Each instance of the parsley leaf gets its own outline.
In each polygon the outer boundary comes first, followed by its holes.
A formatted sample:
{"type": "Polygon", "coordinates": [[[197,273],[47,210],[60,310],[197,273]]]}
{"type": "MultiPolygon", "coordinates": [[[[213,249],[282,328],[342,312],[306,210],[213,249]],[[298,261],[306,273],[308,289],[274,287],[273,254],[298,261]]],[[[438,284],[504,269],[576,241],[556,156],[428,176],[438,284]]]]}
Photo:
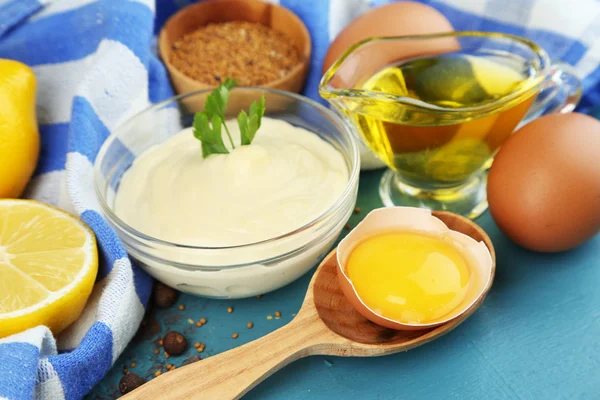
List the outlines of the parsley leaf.
{"type": "MultiPolygon", "coordinates": [[[[205,109],[201,112],[196,113],[194,118],[193,129],[194,136],[201,141],[203,158],[205,158],[212,154],[225,154],[229,153],[223,141],[221,125],[224,127],[230,142],[232,148],[235,148],[231,135],[225,122],[225,114],[230,92],[237,84],[236,80],[228,78],[215,89],[214,89],[208,97],[205,103],[205,109]]],[[[259,102],[253,102],[250,106],[248,115],[244,110],[240,111],[237,120],[240,131],[241,141],[241,145],[250,145],[260,127],[265,110],[265,99],[263,94],[259,102]]]]}
{"type": "Polygon", "coordinates": [[[254,102],[250,105],[249,112],[249,116],[243,109],[238,116],[238,123],[240,130],[242,145],[249,145],[254,138],[261,124],[261,121],[264,114],[265,108],[264,106],[265,102],[264,96],[261,96],[260,102],[254,102]]]}
{"type": "MultiPolygon", "coordinates": [[[[237,85],[237,80],[228,78],[224,82],[220,84],[218,88],[214,89],[207,98],[204,111],[207,115],[208,119],[212,119],[213,115],[218,115],[222,121],[225,121],[225,113],[227,104],[229,97],[229,91],[237,85]]],[[[224,125],[232,148],[235,148],[231,135],[226,125],[224,125]]]]}
{"type": "Polygon", "coordinates": [[[194,135],[197,139],[201,140],[202,152],[204,158],[212,154],[228,154],[229,152],[223,142],[221,130],[222,119],[217,115],[212,115],[211,121],[209,125],[208,113],[204,112],[199,112],[195,114],[193,126],[193,131],[194,135]]]}
{"type": "Polygon", "coordinates": [[[205,109],[204,111],[209,119],[212,119],[212,116],[216,114],[222,118],[222,120],[225,120],[225,113],[226,107],[229,97],[229,91],[237,85],[237,81],[233,79],[227,78],[224,82],[220,84],[218,88],[214,89],[208,97],[205,104],[205,109]]]}

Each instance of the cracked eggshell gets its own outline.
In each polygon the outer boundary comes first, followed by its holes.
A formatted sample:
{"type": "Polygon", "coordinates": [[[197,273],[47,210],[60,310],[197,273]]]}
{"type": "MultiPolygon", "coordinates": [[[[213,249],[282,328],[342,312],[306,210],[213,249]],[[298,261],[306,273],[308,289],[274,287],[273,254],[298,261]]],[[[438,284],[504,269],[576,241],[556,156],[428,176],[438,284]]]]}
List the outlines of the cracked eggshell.
{"type": "Polygon", "coordinates": [[[477,242],[472,238],[460,232],[450,230],[441,220],[432,215],[430,210],[408,207],[390,207],[377,209],[371,212],[338,244],[337,251],[338,280],[346,297],[357,311],[364,317],[378,325],[397,330],[415,330],[431,328],[441,325],[460,316],[470,309],[486,291],[491,282],[493,261],[489,250],[483,242],[477,242]],[[470,279],[468,291],[464,299],[454,310],[436,320],[423,324],[407,324],[386,318],[374,312],[361,300],[351,281],[345,272],[345,266],[352,251],[365,238],[389,231],[409,231],[438,236],[451,241],[465,258],[470,270],[470,279]]]}

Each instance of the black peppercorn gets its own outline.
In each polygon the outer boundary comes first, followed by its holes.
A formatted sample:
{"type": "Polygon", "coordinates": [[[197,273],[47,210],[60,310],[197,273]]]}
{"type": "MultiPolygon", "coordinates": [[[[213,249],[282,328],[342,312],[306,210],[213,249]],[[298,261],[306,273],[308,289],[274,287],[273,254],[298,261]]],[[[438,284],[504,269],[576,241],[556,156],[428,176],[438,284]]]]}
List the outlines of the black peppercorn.
{"type": "Polygon", "coordinates": [[[126,394],[137,388],[147,382],[145,379],[137,375],[132,373],[128,373],[120,380],[119,387],[121,394],[126,394]]]}
{"type": "Polygon", "coordinates": [[[170,355],[176,356],[182,354],[186,349],[188,345],[188,341],[181,333],[174,331],[170,331],[164,336],[163,341],[163,346],[166,352],[170,355]]]}
{"type": "Polygon", "coordinates": [[[172,306],[176,301],[178,296],[178,292],[174,289],[159,282],[155,282],[153,289],[153,297],[154,303],[157,307],[162,308],[166,308],[172,306]]]}

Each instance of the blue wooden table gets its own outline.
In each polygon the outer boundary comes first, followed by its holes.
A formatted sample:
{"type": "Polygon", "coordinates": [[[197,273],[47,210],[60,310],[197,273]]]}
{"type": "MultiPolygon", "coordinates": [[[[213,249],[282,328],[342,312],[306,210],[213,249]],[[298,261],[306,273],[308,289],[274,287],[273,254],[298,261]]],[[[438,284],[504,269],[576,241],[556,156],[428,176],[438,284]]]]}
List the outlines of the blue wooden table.
{"type": "MultiPolygon", "coordinates": [[[[292,364],[265,381],[247,395],[245,399],[462,399],[600,399],[600,235],[574,251],[551,255],[535,253],[517,247],[498,230],[487,212],[477,220],[493,240],[498,257],[496,278],[492,289],[481,308],[466,322],[446,336],[409,352],[380,358],[351,359],[330,357],[311,357],[292,364]]],[[[179,366],[192,356],[209,357],[262,336],[288,323],[299,309],[312,271],[299,281],[261,298],[227,301],[211,300],[182,295],[176,305],[167,310],[150,310],[143,327],[107,376],[89,395],[89,399],[111,399],[119,396],[118,385],[125,366],[132,372],[150,379],[168,363],[179,366]],[[206,350],[200,354],[191,346],[183,356],[165,358],[162,352],[155,356],[157,338],[170,330],[179,330],[192,342],[206,343],[206,350]],[[202,317],[209,321],[202,327],[190,324],[188,319],[196,321],[202,317]],[[254,328],[247,329],[247,322],[253,322],[254,328]],[[232,333],[239,333],[239,338],[233,340],[232,333]],[[276,311],[282,312],[279,319],[274,316],[276,311]],[[227,313],[227,307],[233,307],[233,313],[227,313]],[[179,303],[185,305],[184,311],[178,308],[179,303]]],[[[380,171],[362,173],[358,204],[362,211],[352,216],[350,223],[353,227],[371,209],[381,206],[377,193],[377,186],[381,175],[380,171]]]]}

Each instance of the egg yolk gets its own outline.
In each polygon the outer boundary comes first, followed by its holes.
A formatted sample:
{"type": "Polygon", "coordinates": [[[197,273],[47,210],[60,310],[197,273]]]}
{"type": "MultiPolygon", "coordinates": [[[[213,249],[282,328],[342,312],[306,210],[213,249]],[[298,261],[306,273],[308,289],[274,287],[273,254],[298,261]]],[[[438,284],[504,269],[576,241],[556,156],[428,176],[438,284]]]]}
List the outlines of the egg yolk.
{"type": "Polygon", "coordinates": [[[446,315],[459,305],[465,299],[470,277],[469,268],[464,258],[452,244],[439,238],[411,232],[382,234],[368,238],[357,245],[351,252],[346,267],[346,274],[351,281],[359,297],[367,307],[379,315],[401,323],[425,323],[432,322],[446,315]]]}

